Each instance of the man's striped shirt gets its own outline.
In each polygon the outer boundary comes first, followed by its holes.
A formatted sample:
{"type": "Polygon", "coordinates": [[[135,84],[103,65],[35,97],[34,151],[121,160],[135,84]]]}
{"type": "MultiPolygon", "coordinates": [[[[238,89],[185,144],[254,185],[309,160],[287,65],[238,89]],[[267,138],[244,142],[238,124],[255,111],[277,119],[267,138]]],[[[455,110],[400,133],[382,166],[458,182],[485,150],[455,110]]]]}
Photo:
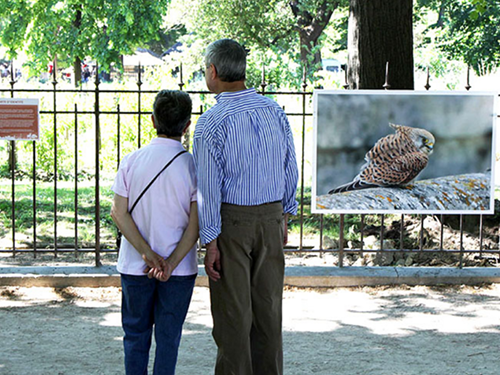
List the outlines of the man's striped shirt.
{"type": "Polygon", "coordinates": [[[198,207],[200,223],[200,236],[202,243],[207,243],[218,237],[221,231],[220,207],[222,203],[251,206],[278,201],[282,202],[285,213],[296,214],[298,204],[295,199],[298,177],[298,171],[292,132],[286,116],[281,107],[274,101],[257,93],[255,89],[248,89],[237,92],[224,92],[216,96],[217,104],[199,118],[194,135],[193,150],[198,176],[198,207]]]}

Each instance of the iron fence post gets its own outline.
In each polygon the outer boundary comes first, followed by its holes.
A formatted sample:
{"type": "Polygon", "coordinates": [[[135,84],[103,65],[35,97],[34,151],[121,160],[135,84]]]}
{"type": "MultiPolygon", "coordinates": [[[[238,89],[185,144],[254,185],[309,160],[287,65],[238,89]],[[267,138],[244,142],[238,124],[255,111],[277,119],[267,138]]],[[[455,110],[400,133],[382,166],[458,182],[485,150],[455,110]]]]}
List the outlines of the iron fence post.
{"type": "Polygon", "coordinates": [[[384,244],[385,220],[385,215],[383,214],[381,214],[381,219],[380,236],[380,251],[383,252],[384,248],[384,244]]]}
{"type": "Polygon", "coordinates": [[[344,247],[344,214],[340,214],[339,217],[339,250],[338,267],[341,268],[343,267],[344,247]]]}
{"type": "MultiPolygon", "coordinates": [[[[15,215],[16,211],[15,200],[15,181],[16,159],[16,155],[15,151],[16,147],[15,141],[10,141],[10,145],[11,171],[10,169],[11,175],[11,212],[12,234],[12,249],[13,257],[17,256],[16,255],[15,230],[15,215]]],[[[14,98],[14,86],[16,82],[14,78],[14,62],[15,61],[11,60],[11,79],[10,83],[11,89],[11,98],[14,98]]]]}
{"type": "Polygon", "coordinates": [[[459,263],[459,267],[460,269],[463,268],[463,257],[464,253],[463,242],[463,216],[461,213],[460,218],[460,244],[459,263]]]}
{"type": "Polygon", "coordinates": [[[57,242],[57,225],[58,219],[57,215],[58,201],[57,185],[58,175],[58,164],[57,159],[58,155],[57,151],[57,82],[57,78],[56,74],[57,68],[57,62],[55,59],[53,62],[52,78],[53,78],[52,84],[53,86],[53,121],[54,141],[53,145],[54,149],[54,257],[57,258],[58,245],[57,242]]]}
{"type": "Polygon", "coordinates": [[[304,213],[304,181],[305,147],[305,140],[306,132],[305,134],[306,114],[306,99],[307,77],[307,71],[305,66],[304,68],[303,74],[302,91],[302,133],[301,156],[301,173],[300,196],[301,196],[300,203],[300,229],[299,250],[303,250],[303,235],[304,213]]]}
{"type": "Polygon", "coordinates": [[[420,228],[419,245],[419,249],[422,253],[423,250],[424,234],[424,216],[422,213],[420,216],[420,228]]]}
{"type": "Polygon", "coordinates": [[[32,141],[32,158],[33,163],[32,170],[32,177],[33,185],[32,189],[33,211],[33,243],[34,259],[37,255],[37,206],[36,191],[37,193],[36,184],[37,179],[36,176],[36,141],[32,141]]]}
{"type": "Polygon", "coordinates": [[[483,215],[479,215],[479,227],[480,245],[480,251],[479,256],[482,257],[483,255],[483,215]]]}
{"type": "Polygon", "coordinates": [[[141,98],[141,88],[143,83],[141,79],[142,70],[142,66],[139,62],[138,77],[137,85],[138,87],[138,148],[141,148],[141,98]]]}
{"type": "Polygon", "coordinates": [[[99,68],[96,64],[95,94],[95,264],[97,267],[101,266],[100,241],[100,96],[99,87],[100,83],[99,76],[99,68]]]}
{"type": "Polygon", "coordinates": [[[74,215],[75,225],[74,229],[75,231],[74,245],[75,251],[75,259],[78,255],[78,107],[76,102],[74,105],[74,122],[75,126],[74,133],[74,142],[75,140],[74,146],[75,150],[74,173],[75,178],[74,185],[74,207],[75,211],[74,215]]]}
{"type": "Polygon", "coordinates": [[[10,151],[11,155],[10,156],[12,165],[11,166],[11,211],[12,235],[12,247],[13,257],[16,256],[15,227],[16,208],[15,201],[15,181],[16,157],[15,148],[16,146],[15,141],[10,141],[11,143],[10,151]]]}
{"type": "MultiPolygon", "coordinates": [[[[189,128],[183,135],[182,139],[182,143],[185,149],[188,151],[190,150],[190,135],[189,128]]],[[[183,79],[183,67],[182,63],[180,63],[179,70],[179,81],[178,85],[180,91],[183,91],[184,84],[183,79]]]]}
{"type": "Polygon", "coordinates": [[[404,214],[401,215],[400,226],[400,250],[403,251],[404,249],[404,214]]]}
{"type": "Polygon", "coordinates": [[[360,257],[362,257],[364,256],[363,252],[364,248],[364,232],[365,218],[365,214],[361,214],[360,231],[360,257]]]}
{"type": "Polygon", "coordinates": [[[323,258],[324,253],[323,250],[323,239],[324,221],[324,215],[322,214],[320,214],[320,239],[319,237],[320,242],[319,246],[320,254],[320,258],[323,258]]]}
{"type": "Polygon", "coordinates": [[[117,104],[117,161],[116,170],[118,171],[121,159],[121,121],[120,104],[117,104]]]}

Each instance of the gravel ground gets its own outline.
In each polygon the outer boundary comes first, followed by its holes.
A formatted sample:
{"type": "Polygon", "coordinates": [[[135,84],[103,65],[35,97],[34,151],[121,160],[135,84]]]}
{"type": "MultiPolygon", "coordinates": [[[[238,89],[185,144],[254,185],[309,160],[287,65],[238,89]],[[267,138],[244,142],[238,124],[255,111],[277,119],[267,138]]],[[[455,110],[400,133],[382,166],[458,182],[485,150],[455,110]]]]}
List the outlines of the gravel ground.
{"type": "MultiPolygon", "coordinates": [[[[479,287],[399,287],[312,289],[286,288],[284,295],[284,348],[285,374],[295,375],[314,374],[426,375],[461,374],[480,375],[499,374],[500,360],[496,352],[500,342],[498,318],[500,314],[500,285],[486,285],[479,287]]],[[[120,288],[34,288],[0,287],[0,374],[70,375],[111,374],[123,374],[122,333],[120,322],[120,288]]],[[[177,371],[177,375],[201,375],[213,373],[216,349],[211,337],[211,322],[208,288],[196,287],[184,331],[177,371]]]]}

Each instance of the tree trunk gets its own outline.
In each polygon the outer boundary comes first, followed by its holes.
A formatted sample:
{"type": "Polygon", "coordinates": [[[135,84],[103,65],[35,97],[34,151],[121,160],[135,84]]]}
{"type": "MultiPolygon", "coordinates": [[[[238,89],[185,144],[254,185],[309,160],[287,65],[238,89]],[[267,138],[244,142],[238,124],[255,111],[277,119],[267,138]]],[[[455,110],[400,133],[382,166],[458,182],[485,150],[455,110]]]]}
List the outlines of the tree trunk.
{"type": "Polygon", "coordinates": [[[8,161],[9,171],[11,171],[11,172],[17,168],[17,153],[15,141],[9,141],[7,144],[8,157],[8,161]]]}
{"type": "MultiPolygon", "coordinates": [[[[73,68],[74,66],[74,84],[75,88],[77,88],[81,85],[82,79],[82,64],[80,57],[75,57],[74,63],[73,68]]],[[[81,5],[78,6],[81,8],[76,10],[75,19],[73,23],[73,24],[76,29],[78,34],[80,34],[80,30],[82,17],[81,5]]]]}
{"type": "Polygon", "coordinates": [[[307,67],[308,72],[312,68],[317,66],[317,64],[321,63],[321,52],[319,48],[316,48],[318,45],[319,34],[317,37],[310,36],[312,35],[303,29],[299,31],[300,41],[300,47],[301,61],[303,66],[307,67]]]}
{"type": "Polygon", "coordinates": [[[74,63],[74,84],[75,88],[77,88],[81,85],[82,79],[82,63],[80,58],[76,57],[74,63]]]}
{"type": "Polygon", "coordinates": [[[293,0],[288,3],[293,13],[297,20],[297,29],[299,33],[300,45],[301,62],[308,72],[314,71],[317,64],[321,62],[321,53],[318,47],[318,41],[329,22],[334,10],[339,6],[340,0],[323,0],[319,1],[316,10],[316,14],[314,15],[307,11],[306,7],[301,4],[301,0],[293,0]]]}
{"type": "Polygon", "coordinates": [[[413,43],[412,22],[412,0],[350,0],[350,7],[348,46],[349,57],[348,76],[349,89],[382,89],[385,83],[389,84],[391,89],[414,89],[413,43]],[[386,68],[388,62],[388,78],[386,83],[386,68]]]}

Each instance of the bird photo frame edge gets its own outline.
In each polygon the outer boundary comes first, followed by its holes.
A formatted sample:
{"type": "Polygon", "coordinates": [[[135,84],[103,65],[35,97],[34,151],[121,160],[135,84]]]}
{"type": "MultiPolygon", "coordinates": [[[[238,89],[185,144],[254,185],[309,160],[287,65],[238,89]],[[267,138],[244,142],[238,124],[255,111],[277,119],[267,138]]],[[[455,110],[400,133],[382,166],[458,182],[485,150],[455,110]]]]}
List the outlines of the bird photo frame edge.
{"type": "Polygon", "coordinates": [[[312,196],[311,209],[312,213],[417,214],[493,214],[495,182],[494,172],[498,92],[440,92],[363,90],[337,91],[319,89],[313,92],[313,119],[312,196]]]}

